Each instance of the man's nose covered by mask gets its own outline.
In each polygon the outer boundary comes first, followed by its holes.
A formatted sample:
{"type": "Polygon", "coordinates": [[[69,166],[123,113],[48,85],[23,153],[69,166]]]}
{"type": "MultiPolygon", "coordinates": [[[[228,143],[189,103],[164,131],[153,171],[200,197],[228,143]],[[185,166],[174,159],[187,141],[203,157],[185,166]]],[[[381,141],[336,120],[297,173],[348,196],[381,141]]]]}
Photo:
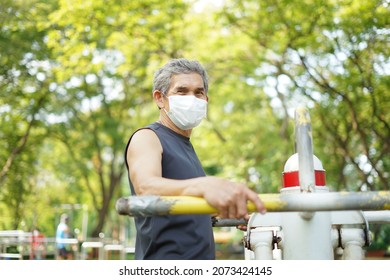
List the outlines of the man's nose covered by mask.
{"type": "Polygon", "coordinates": [[[186,130],[191,129],[197,126],[201,123],[202,119],[206,117],[207,111],[207,101],[196,97],[192,95],[186,96],[168,96],[170,109],[168,113],[164,107],[164,110],[173,123],[182,130],[186,130]]]}

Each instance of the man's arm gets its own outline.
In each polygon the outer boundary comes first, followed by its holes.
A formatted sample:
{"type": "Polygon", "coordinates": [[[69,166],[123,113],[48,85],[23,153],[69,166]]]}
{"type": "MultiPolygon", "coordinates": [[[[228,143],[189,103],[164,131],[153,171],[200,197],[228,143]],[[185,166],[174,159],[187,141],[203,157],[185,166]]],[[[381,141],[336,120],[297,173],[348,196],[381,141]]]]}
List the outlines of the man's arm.
{"type": "Polygon", "coordinates": [[[264,212],[265,209],[257,194],[251,190],[244,184],[230,181],[221,178],[208,176],[184,180],[167,179],[162,177],[162,170],[161,166],[162,156],[162,146],[156,134],[152,130],[146,129],[137,131],[133,136],[127,151],[127,159],[129,167],[130,178],[133,184],[135,191],[138,195],[152,195],[171,196],[182,195],[202,197],[211,205],[218,210],[220,218],[247,218],[248,216],[246,205],[247,201],[251,201],[256,205],[258,212],[264,212]]]}

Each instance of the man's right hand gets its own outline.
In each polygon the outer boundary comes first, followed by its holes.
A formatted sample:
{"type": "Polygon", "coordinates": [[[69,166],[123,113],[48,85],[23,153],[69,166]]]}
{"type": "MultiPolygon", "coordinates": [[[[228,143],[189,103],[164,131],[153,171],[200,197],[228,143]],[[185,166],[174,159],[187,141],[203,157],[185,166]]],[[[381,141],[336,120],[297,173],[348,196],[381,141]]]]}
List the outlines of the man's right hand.
{"type": "Polygon", "coordinates": [[[267,212],[257,193],[253,191],[243,183],[239,183],[216,177],[203,177],[201,178],[195,178],[200,181],[197,183],[201,184],[197,186],[199,193],[195,194],[195,195],[203,197],[209,204],[218,210],[218,216],[221,218],[234,218],[238,219],[242,218],[247,219],[249,218],[247,207],[247,202],[250,201],[254,204],[258,212],[263,213],[267,212]]]}

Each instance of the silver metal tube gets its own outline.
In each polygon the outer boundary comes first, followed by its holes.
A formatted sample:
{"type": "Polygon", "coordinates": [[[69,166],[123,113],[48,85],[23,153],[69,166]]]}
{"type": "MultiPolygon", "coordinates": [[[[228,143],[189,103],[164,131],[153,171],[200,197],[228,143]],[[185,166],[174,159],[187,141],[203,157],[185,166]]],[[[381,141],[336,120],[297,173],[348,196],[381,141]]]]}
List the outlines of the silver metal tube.
{"type": "Polygon", "coordinates": [[[311,122],[309,113],[307,109],[303,107],[295,109],[295,130],[296,152],[298,153],[299,167],[299,177],[300,187],[302,192],[315,192],[315,177],[314,173],[313,152],[312,137],[311,122]]]}
{"type": "Polygon", "coordinates": [[[384,210],[382,211],[364,211],[363,213],[368,223],[373,224],[381,224],[390,223],[390,211],[388,210],[384,210]]]}
{"type": "MultiPolygon", "coordinates": [[[[390,223],[390,210],[380,210],[376,211],[364,211],[362,212],[365,218],[369,224],[385,224],[390,223]]],[[[243,219],[222,219],[215,217],[213,217],[212,221],[213,227],[233,227],[241,225],[246,225],[247,221],[243,219]]],[[[340,211],[335,212],[340,214],[340,211]]]]}

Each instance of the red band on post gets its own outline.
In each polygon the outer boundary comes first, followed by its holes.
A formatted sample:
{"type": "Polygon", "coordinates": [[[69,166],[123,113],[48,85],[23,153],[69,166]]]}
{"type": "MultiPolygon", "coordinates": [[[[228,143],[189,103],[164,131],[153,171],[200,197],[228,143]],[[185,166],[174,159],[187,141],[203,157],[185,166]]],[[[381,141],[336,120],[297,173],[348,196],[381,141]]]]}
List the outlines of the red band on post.
{"type": "MultiPolygon", "coordinates": [[[[291,172],[284,172],[283,175],[283,188],[300,186],[299,181],[299,172],[297,171],[293,171],[291,172]]],[[[315,170],[315,185],[318,186],[326,186],[325,171],[321,170],[315,170]]]]}

